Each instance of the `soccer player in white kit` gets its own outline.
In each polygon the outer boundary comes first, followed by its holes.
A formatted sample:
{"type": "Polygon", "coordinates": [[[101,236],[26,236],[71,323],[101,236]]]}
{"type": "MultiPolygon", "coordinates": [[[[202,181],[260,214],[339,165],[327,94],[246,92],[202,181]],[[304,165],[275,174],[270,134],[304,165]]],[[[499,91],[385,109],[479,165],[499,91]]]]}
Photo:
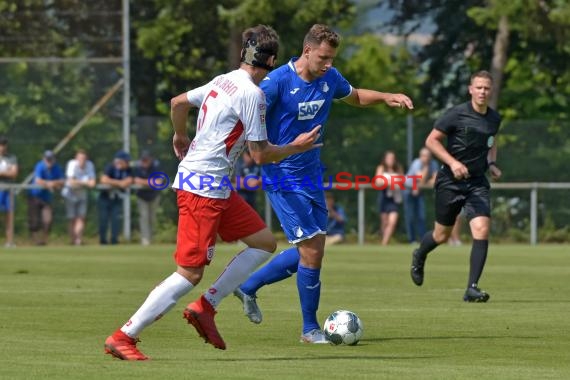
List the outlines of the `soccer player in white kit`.
{"type": "Polygon", "coordinates": [[[315,142],[319,137],[320,125],[309,132],[301,134],[290,144],[279,146],[268,143],[265,122],[265,97],[258,85],[274,66],[278,50],[278,36],[272,28],[262,25],[245,30],[242,36],[243,44],[239,69],[217,77],[207,84],[171,99],[171,117],[174,128],[173,147],[177,156],[181,161],[172,187],[176,189],[179,214],[176,250],[174,254],[177,270],[151,291],[144,303],[128,321],[105,340],[105,352],[124,360],[144,360],[149,359],[136,348],[139,335],[144,328],[160,318],[174,306],[178,300],[200,282],[205,266],[213,259],[217,233],[226,241],[240,240],[248,246],[235,256],[212,286],[197,300],[188,305],[183,314],[184,318],[195,327],[201,337],[219,349],[225,349],[226,345],[217,330],[214,320],[215,310],[219,303],[248,277],[250,273],[269,258],[276,248],[275,238],[259,216],[232,188],[229,180],[235,163],[246,143],[254,160],[259,164],[279,161],[288,156],[319,147],[315,142]],[[192,143],[187,134],[187,118],[190,107],[199,107],[196,135],[192,143]]]}

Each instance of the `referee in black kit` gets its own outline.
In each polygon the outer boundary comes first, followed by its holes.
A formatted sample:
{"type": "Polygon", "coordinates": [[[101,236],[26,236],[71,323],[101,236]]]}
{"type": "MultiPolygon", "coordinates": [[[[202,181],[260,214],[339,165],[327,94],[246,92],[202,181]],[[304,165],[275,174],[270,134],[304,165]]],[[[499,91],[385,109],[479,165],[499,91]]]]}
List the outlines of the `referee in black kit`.
{"type": "Polygon", "coordinates": [[[487,256],[490,221],[490,205],[489,192],[490,186],[485,174],[488,169],[493,180],[498,180],[502,174],[495,162],[497,152],[495,139],[501,120],[500,115],[488,106],[492,85],[492,77],[488,71],[479,71],[471,76],[469,88],[471,100],[450,109],[435,123],[434,128],[426,139],[426,147],[443,163],[442,168],[438,173],[435,184],[436,203],[436,220],[434,229],[423,236],[420,247],[413,252],[411,272],[412,281],[421,287],[424,277],[424,266],[428,253],[435,249],[438,245],[447,241],[450,235],[457,216],[463,207],[470,226],[473,239],[471,252],[469,277],[466,291],[463,298],[465,302],[485,302],[489,300],[489,294],[478,288],[478,282],[483,270],[487,256]],[[443,144],[447,138],[447,147],[443,144]]]}

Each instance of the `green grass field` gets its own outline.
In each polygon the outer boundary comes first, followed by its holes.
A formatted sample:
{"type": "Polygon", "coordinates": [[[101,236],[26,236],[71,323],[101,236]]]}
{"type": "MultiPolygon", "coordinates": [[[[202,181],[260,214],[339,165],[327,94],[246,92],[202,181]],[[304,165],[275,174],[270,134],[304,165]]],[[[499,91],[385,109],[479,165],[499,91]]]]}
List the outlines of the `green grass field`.
{"type": "Polygon", "coordinates": [[[227,351],[217,350],[203,342],[181,316],[181,310],[212,282],[238,247],[230,245],[220,245],[202,283],[161,320],[142,334],[141,350],[153,359],[147,362],[123,362],[103,354],[103,340],[133,313],[153,286],[173,271],[172,246],[64,247],[33,248],[21,247],[0,252],[0,378],[139,379],[347,379],[527,379],[570,378],[570,255],[568,246],[492,246],[482,285],[492,296],[488,304],[466,304],[461,300],[467,275],[468,247],[442,247],[427,261],[425,286],[418,288],[413,285],[408,275],[410,246],[338,246],[328,250],[322,275],[323,287],[319,317],[323,322],[329,312],[342,308],[355,311],[365,323],[364,337],[358,346],[312,346],[299,344],[300,316],[294,278],[261,290],[259,302],[265,316],[262,325],[253,325],[242,315],[241,306],[233,296],[223,301],[217,317],[217,324],[228,345],[227,351]]]}

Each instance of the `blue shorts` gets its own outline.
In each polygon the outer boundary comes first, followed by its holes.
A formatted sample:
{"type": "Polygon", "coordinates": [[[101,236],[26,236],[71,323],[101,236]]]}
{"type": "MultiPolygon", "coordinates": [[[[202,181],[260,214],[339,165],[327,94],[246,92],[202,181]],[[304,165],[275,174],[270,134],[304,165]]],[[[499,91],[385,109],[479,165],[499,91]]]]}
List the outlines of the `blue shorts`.
{"type": "Polygon", "coordinates": [[[311,192],[266,191],[266,193],[277,216],[281,224],[283,230],[289,242],[294,244],[311,238],[318,234],[326,235],[328,213],[326,205],[324,193],[322,190],[311,192]]]}
{"type": "Polygon", "coordinates": [[[10,203],[10,191],[0,191],[0,212],[7,212],[11,211],[12,207],[10,203]]]}

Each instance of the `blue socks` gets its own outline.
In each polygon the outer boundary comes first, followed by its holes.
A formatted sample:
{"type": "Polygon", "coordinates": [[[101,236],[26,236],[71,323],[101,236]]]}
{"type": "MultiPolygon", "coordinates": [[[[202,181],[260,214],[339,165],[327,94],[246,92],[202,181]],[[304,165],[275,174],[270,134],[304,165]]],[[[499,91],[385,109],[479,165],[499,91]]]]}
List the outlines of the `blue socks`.
{"type": "Polygon", "coordinates": [[[316,315],[319,303],[321,286],[320,279],[320,269],[313,269],[304,267],[299,264],[297,276],[297,285],[299,293],[303,319],[303,334],[304,334],[314,329],[320,329],[320,326],[317,320],[317,315],[316,315]]]}
{"type": "Polygon", "coordinates": [[[320,269],[313,269],[304,267],[299,264],[300,255],[296,246],[283,251],[277,255],[267,264],[252,274],[245,283],[239,287],[245,294],[254,295],[262,287],[282,280],[297,272],[297,284],[300,300],[303,318],[303,334],[320,327],[316,316],[320,298],[320,269]]]}
{"type": "Polygon", "coordinates": [[[255,295],[256,293],[262,286],[271,284],[282,280],[289,277],[298,271],[300,255],[297,247],[291,247],[275,256],[271,261],[251,275],[239,288],[247,295],[255,295]]]}

